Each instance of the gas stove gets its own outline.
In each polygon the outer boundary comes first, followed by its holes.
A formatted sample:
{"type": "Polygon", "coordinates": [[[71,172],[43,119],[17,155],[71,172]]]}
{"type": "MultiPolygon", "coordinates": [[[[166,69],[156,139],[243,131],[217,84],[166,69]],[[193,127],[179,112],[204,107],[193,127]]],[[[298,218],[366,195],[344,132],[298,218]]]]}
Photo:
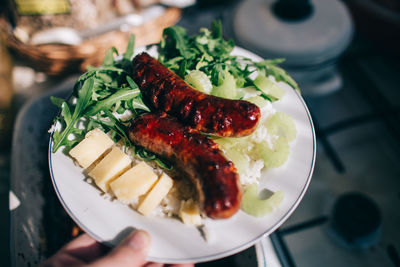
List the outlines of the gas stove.
{"type": "Polygon", "coordinates": [[[377,48],[368,45],[358,37],[341,62],[340,69],[344,79],[344,86],[335,93],[321,97],[305,97],[314,120],[318,144],[316,164],[313,179],[308,192],[298,208],[285,224],[271,236],[274,246],[283,266],[400,266],[400,232],[397,228],[400,224],[400,167],[398,163],[400,158],[400,140],[399,93],[396,78],[399,69],[398,56],[391,56],[377,53],[377,48]],[[367,53],[360,52],[361,45],[367,53]]]}
{"type": "MultiPolygon", "coordinates": [[[[399,210],[400,204],[400,116],[400,92],[397,78],[400,70],[400,54],[372,43],[358,32],[356,27],[353,41],[338,62],[338,71],[342,78],[342,84],[339,89],[330,93],[303,95],[313,117],[317,138],[317,158],[313,179],[306,195],[297,209],[288,220],[275,232],[261,242],[265,260],[263,265],[268,267],[285,266],[400,266],[400,214],[399,210]]],[[[204,15],[192,16],[190,21],[197,21],[190,27],[207,26],[215,16],[223,20],[226,36],[235,39],[234,16],[241,1],[231,7],[214,8],[204,15]]],[[[182,23],[185,27],[190,25],[183,19],[182,23]]]]}
{"type": "Polygon", "coordinates": [[[282,261],[282,266],[400,266],[400,233],[398,229],[400,222],[399,206],[400,202],[400,167],[398,163],[400,158],[399,97],[398,87],[394,78],[398,63],[385,61],[380,57],[355,58],[350,55],[342,60],[341,71],[346,80],[343,88],[335,94],[317,98],[307,98],[306,100],[313,115],[319,145],[313,181],[305,198],[289,220],[275,233],[271,236],[282,261]],[[354,242],[336,231],[334,226],[336,218],[335,207],[349,193],[356,193],[367,200],[371,206],[367,209],[357,205],[357,200],[351,200],[341,207],[353,211],[348,214],[347,223],[356,230],[374,223],[376,225],[354,242]],[[362,222],[356,219],[362,217],[362,222]]]}

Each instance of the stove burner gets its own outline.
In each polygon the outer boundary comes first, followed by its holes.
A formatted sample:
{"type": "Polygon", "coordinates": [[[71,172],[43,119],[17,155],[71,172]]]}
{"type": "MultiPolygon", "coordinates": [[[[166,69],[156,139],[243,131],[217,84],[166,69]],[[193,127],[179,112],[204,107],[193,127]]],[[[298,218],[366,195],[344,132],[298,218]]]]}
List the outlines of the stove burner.
{"type": "Polygon", "coordinates": [[[309,0],[279,0],[273,4],[272,7],[273,12],[280,18],[284,20],[293,21],[299,21],[304,20],[308,18],[312,15],[313,11],[313,7],[310,2],[309,0]]]}
{"type": "Polygon", "coordinates": [[[363,249],[371,247],[379,241],[381,235],[382,225],[382,219],[380,211],[376,203],[369,197],[360,193],[352,192],[340,196],[334,204],[328,233],[333,240],[340,245],[347,248],[356,248],[363,249]]]}

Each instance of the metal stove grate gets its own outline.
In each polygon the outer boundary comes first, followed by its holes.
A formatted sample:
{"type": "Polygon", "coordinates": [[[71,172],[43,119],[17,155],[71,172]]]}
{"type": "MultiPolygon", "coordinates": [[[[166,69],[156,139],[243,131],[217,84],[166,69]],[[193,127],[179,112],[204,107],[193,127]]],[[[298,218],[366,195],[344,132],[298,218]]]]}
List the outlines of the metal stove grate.
{"type": "MultiPolygon", "coordinates": [[[[346,118],[322,127],[317,116],[313,115],[318,111],[313,109],[310,103],[317,100],[310,97],[304,97],[307,103],[313,118],[318,143],[323,149],[327,157],[330,161],[334,169],[338,174],[342,174],[346,172],[346,165],[340,156],[334,144],[330,141],[329,137],[341,131],[349,130],[347,129],[376,121],[381,122],[391,135],[397,144],[395,145],[400,145],[400,106],[393,105],[386,95],[381,91],[381,87],[370,76],[360,61],[353,57],[348,56],[342,59],[341,70],[343,72],[352,73],[352,79],[358,94],[360,94],[370,106],[372,111],[346,118]]],[[[320,227],[326,224],[329,220],[329,216],[321,215],[316,217],[302,222],[298,222],[289,226],[283,226],[270,235],[275,251],[283,267],[292,267],[297,266],[296,262],[285,239],[289,235],[310,229],[316,227],[320,227]]],[[[386,245],[387,256],[393,264],[393,266],[400,266],[400,255],[398,249],[393,243],[386,245]]]]}

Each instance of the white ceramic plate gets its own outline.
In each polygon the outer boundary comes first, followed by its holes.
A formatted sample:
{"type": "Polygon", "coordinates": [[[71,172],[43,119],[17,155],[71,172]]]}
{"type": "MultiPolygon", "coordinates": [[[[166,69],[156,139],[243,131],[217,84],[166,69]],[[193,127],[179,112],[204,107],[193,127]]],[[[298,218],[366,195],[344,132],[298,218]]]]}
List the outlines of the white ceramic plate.
{"type": "MultiPolygon", "coordinates": [[[[264,171],[260,183],[261,188],[267,188],[274,191],[283,190],[285,199],[278,209],[271,214],[262,218],[256,218],[246,214],[241,210],[230,219],[222,220],[205,219],[205,223],[209,239],[205,241],[196,228],[182,224],[180,220],[154,217],[144,217],[125,205],[102,196],[101,192],[93,186],[85,182],[82,169],[74,164],[71,158],[62,153],[60,148],[55,154],[51,152],[52,142],[50,138],[49,153],[49,167],[55,190],[63,206],[78,225],[97,240],[113,246],[132,228],[144,229],[149,232],[152,238],[152,245],[147,259],[151,261],[173,263],[209,261],[231,255],[249,247],[262,237],[270,234],[284,222],[296,208],[306,191],[312,176],[315,160],[316,146],[315,135],[311,118],[308,110],[301,96],[285,84],[281,85],[287,92],[283,99],[273,104],[276,110],[285,112],[293,118],[297,127],[298,133],[296,140],[291,145],[291,151],[287,163],[281,168],[264,171]]],[[[243,49],[235,48],[234,53],[252,58],[257,61],[261,58],[243,49]]]]}

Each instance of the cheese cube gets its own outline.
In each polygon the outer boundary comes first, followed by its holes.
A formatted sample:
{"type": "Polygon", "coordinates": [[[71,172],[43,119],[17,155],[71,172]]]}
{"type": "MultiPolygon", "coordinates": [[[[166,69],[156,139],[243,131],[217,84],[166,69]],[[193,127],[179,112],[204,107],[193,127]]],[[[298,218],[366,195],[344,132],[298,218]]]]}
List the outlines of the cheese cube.
{"type": "Polygon", "coordinates": [[[190,199],[186,201],[182,200],[179,212],[179,216],[184,224],[196,225],[200,225],[201,223],[201,219],[199,207],[197,203],[191,199],[190,199]]]}
{"type": "Polygon", "coordinates": [[[118,148],[114,147],[94,168],[90,171],[88,175],[94,179],[97,186],[105,192],[107,192],[109,188],[109,183],[113,180],[129,167],[131,163],[131,158],[118,148]]]}
{"type": "Polygon", "coordinates": [[[151,190],[144,198],[139,205],[138,210],[141,213],[146,216],[150,214],[153,210],[169,192],[173,185],[173,181],[167,174],[163,173],[155,185],[151,190]]]}
{"type": "Polygon", "coordinates": [[[88,167],[95,161],[108,149],[114,144],[113,140],[106,134],[102,131],[98,129],[94,129],[86,134],[85,138],[77,145],[69,151],[70,156],[74,158],[78,163],[81,167],[86,168],[88,167]]]}
{"type": "Polygon", "coordinates": [[[132,202],[134,199],[146,193],[152,186],[157,180],[157,175],[153,172],[152,168],[145,163],[146,162],[141,162],[132,168],[110,183],[110,187],[114,194],[120,202],[127,203],[132,202]]]}

